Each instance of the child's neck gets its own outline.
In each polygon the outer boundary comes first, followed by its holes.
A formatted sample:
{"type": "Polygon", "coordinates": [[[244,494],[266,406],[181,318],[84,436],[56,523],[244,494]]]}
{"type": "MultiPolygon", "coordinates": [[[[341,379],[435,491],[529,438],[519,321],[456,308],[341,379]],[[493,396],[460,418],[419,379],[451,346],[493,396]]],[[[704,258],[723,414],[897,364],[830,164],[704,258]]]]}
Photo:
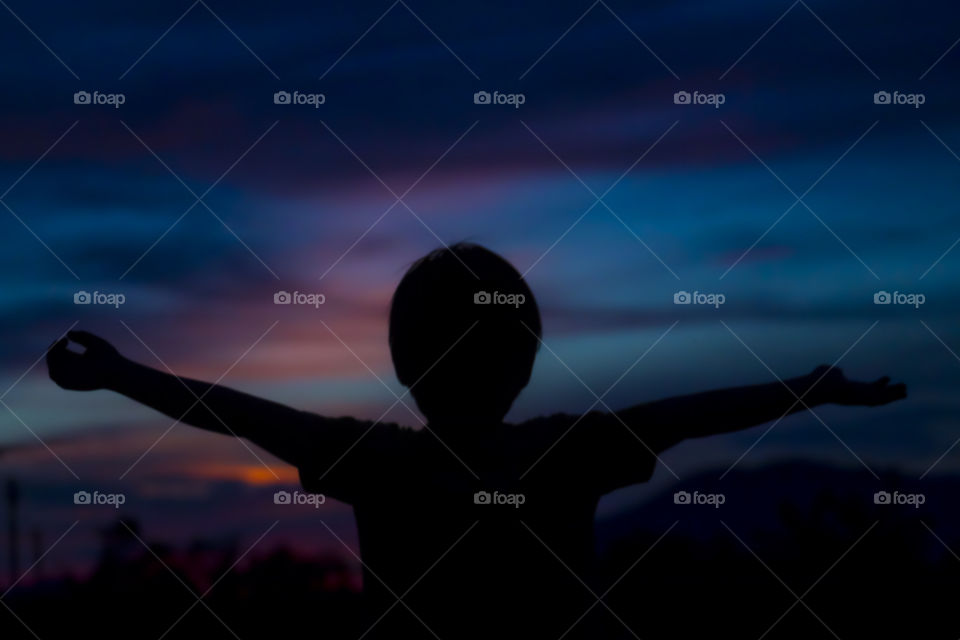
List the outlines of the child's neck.
{"type": "Polygon", "coordinates": [[[469,432],[489,429],[490,427],[499,425],[503,422],[502,417],[492,416],[480,416],[473,414],[468,415],[450,416],[428,416],[428,426],[432,429],[440,431],[469,432]]]}

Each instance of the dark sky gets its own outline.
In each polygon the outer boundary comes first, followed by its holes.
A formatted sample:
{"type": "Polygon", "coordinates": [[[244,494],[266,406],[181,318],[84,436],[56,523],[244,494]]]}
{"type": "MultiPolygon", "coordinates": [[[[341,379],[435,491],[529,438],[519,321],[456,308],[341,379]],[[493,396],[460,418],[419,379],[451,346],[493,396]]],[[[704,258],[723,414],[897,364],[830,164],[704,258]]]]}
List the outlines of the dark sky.
{"type": "MultiPolygon", "coordinates": [[[[443,243],[473,240],[505,255],[527,276],[544,314],[545,340],[531,384],[509,416],[517,420],[551,411],[583,412],[645,354],[603,399],[612,409],[678,392],[799,375],[837,359],[852,378],[891,375],[910,384],[909,401],[877,410],[827,408],[783,421],[759,441],[763,429],[679,447],[666,456],[651,485],[612,496],[603,509],[615,509],[696,471],[801,457],[856,468],[898,470],[909,475],[957,470],[956,387],[960,374],[958,209],[960,10],[945,3],[730,2],[426,3],[39,3],[10,0],[0,12],[0,236],[2,389],[0,473],[22,477],[35,504],[34,519],[52,531],[71,518],[73,490],[119,486],[170,535],[256,529],[273,506],[255,497],[246,511],[236,501],[294,482],[292,470],[233,441],[193,432],[106,392],[73,395],[53,387],[37,360],[51,341],[74,325],[100,333],[139,361],[223,383],[319,412],[377,418],[401,391],[388,358],[386,314],[390,296],[408,263],[443,243]],[[276,291],[324,293],[321,308],[273,305],[276,291]],[[723,294],[721,307],[673,304],[678,291],[723,294]],[[924,294],[922,306],[873,304],[878,291],[924,294]],[[79,291],[124,295],[121,307],[73,304],[79,291]],[[523,105],[474,103],[479,91],[523,95],[523,105]],[[323,104],[274,104],[276,92],[323,96],[323,104]],[[214,503],[223,507],[202,526],[182,514],[210,513],[214,503]],[[677,91],[714,102],[721,104],[676,104],[677,91]],[[121,104],[75,104],[77,91],[102,100],[121,104]],[[907,103],[877,105],[878,91],[907,103]]],[[[416,418],[400,405],[387,418],[416,426],[416,418]]]]}

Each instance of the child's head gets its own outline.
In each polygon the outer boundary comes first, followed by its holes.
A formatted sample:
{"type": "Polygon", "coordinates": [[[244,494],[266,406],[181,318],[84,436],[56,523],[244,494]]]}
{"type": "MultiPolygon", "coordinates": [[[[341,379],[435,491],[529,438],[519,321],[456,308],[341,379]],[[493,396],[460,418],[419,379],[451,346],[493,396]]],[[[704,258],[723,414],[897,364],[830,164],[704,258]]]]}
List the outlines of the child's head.
{"type": "Polygon", "coordinates": [[[533,294],[518,271],[500,256],[480,246],[462,243],[432,252],[413,264],[402,279],[393,297],[390,315],[389,343],[396,372],[401,383],[409,387],[420,409],[431,422],[478,422],[502,420],[516,397],[529,381],[541,333],[539,312],[533,294]]]}

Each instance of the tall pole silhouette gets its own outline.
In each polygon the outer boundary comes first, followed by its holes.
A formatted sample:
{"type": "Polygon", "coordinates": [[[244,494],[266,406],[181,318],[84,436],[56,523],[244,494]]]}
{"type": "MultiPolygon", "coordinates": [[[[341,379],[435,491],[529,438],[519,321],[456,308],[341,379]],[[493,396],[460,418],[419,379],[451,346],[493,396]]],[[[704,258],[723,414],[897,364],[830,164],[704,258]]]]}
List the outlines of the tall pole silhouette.
{"type": "Polygon", "coordinates": [[[19,572],[18,560],[19,556],[19,524],[18,520],[19,492],[19,486],[15,479],[12,478],[7,481],[6,496],[8,511],[9,555],[10,584],[13,584],[17,579],[19,572]]]}

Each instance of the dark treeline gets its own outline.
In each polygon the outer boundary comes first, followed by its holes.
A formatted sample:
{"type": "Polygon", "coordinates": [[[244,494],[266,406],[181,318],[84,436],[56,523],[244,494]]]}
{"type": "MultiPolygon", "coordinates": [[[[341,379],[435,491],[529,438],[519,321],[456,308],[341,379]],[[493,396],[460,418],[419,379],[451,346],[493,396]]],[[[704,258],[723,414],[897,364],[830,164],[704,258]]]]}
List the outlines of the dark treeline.
{"type": "MultiPolygon", "coordinates": [[[[960,561],[949,548],[960,549],[947,501],[957,479],[933,481],[923,509],[872,504],[853,485],[871,488],[869,475],[810,467],[742,472],[725,485],[741,504],[699,508],[674,505],[672,495],[600,524],[600,575],[592,590],[604,599],[585,616],[606,629],[606,637],[656,639],[706,637],[753,638],[952,638],[960,637],[960,624],[955,605],[960,589],[960,561]],[[752,500],[743,487],[758,487],[752,500]]],[[[360,596],[356,589],[354,567],[340,557],[306,558],[283,549],[239,561],[241,547],[197,542],[181,550],[158,543],[133,522],[118,523],[102,533],[102,552],[95,568],[86,579],[61,578],[19,585],[4,598],[0,613],[0,637],[48,640],[90,635],[101,639],[158,638],[274,638],[308,634],[316,637],[357,639],[363,634],[360,596]],[[130,528],[150,544],[153,554],[130,534],[130,528]]],[[[574,622],[582,612],[557,611],[574,622]]],[[[716,489],[700,482],[703,492],[716,489]]]]}

